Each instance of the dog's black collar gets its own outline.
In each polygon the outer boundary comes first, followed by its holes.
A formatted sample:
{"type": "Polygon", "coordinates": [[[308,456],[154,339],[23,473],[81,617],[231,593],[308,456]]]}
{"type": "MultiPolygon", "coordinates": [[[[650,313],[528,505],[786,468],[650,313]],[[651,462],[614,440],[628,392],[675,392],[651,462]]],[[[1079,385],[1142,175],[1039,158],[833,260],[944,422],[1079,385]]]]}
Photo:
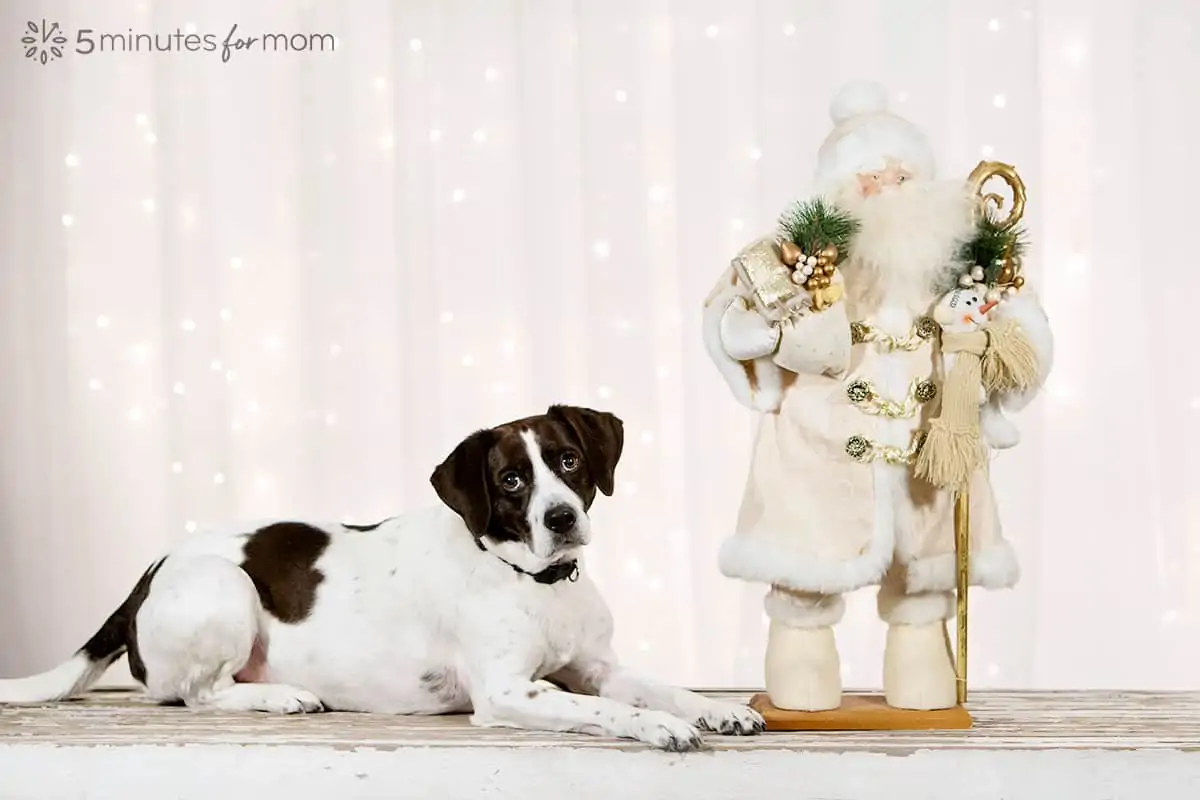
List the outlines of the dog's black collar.
{"type": "Polygon", "coordinates": [[[489,551],[479,538],[473,538],[479,550],[489,553],[518,573],[532,577],[536,583],[551,585],[566,580],[573,582],[577,581],[579,576],[579,568],[577,560],[573,560],[554,564],[537,573],[531,573],[489,551]]]}

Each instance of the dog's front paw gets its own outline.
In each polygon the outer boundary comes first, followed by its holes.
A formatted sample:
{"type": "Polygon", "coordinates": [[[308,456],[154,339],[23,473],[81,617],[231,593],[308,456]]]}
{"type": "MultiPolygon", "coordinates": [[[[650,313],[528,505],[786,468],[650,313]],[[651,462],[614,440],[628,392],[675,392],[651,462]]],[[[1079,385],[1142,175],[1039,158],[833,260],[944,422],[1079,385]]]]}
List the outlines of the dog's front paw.
{"type": "Polygon", "coordinates": [[[241,684],[256,687],[247,692],[249,697],[238,700],[249,709],[272,713],[293,714],[315,713],[325,710],[322,701],[314,694],[305,690],[284,685],[262,684],[241,684]]]}
{"type": "Polygon", "coordinates": [[[703,744],[700,732],[696,728],[679,718],[663,712],[651,711],[640,711],[635,714],[630,724],[629,737],[669,752],[688,752],[700,749],[703,744]]]}
{"type": "Polygon", "coordinates": [[[698,727],[724,735],[753,735],[763,732],[766,728],[766,722],[759,713],[748,707],[729,703],[713,702],[711,706],[707,707],[694,722],[698,727]]]}
{"type": "Polygon", "coordinates": [[[325,711],[322,701],[315,694],[302,690],[296,690],[289,693],[282,693],[270,699],[266,710],[278,713],[291,714],[313,713],[325,711]]]}

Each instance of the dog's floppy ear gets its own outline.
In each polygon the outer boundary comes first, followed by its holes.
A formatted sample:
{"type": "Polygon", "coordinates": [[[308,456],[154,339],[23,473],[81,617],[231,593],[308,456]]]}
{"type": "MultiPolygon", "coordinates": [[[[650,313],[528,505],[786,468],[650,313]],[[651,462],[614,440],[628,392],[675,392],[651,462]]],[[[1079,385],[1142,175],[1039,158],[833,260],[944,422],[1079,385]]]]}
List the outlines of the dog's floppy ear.
{"type": "Polygon", "coordinates": [[[548,409],[547,416],[564,422],[573,431],[583,450],[583,455],[595,477],[598,490],[607,496],[613,495],[615,470],[623,449],[623,422],[613,414],[580,407],[564,405],[553,405],[548,409]]]}
{"type": "Polygon", "coordinates": [[[431,477],[431,483],[440,499],[461,517],[473,535],[479,537],[486,532],[491,516],[491,501],[488,489],[487,460],[489,452],[495,441],[496,435],[493,430],[478,430],[462,441],[454,450],[434,471],[431,477]]]}

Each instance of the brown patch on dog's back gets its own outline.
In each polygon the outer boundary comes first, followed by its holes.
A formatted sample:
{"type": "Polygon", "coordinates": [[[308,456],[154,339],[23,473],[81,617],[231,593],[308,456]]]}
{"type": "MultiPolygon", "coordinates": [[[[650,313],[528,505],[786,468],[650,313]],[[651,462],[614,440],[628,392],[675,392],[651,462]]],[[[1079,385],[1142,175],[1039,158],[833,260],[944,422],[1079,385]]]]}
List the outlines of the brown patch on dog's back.
{"type": "Polygon", "coordinates": [[[329,534],[318,528],[300,522],[281,522],[260,529],[249,536],[244,547],[241,567],[251,578],[257,590],[264,609],[281,622],[297,623],[307,618],[315,602],[317,590],[325,576],[314,566],[331,541],[329,534]]]}

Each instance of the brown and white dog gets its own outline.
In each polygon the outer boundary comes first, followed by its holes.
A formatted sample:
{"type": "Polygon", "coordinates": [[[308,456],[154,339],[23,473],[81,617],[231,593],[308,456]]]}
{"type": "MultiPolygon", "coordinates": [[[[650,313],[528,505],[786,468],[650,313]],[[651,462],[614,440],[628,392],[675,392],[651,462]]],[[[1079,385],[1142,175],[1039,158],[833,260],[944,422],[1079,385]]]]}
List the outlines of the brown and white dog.
{"type": "Polygon", "coordinates": [[[133,675],[153,698],[199,708],[297,713],[324,709],[399,714],[471,712],[477,725],[581,732],[635,739],[667,750],[686,751],[701,746],[701,730],[750,735],[766,727],[754,710],[645,680],[620,666],[611,647],[612,616],[579,559],[592,534],[587,514],[597,491],[610,496],[623,444],[623,424],[610,413],[556,404],[543,414],[470,434],[433,472],[431,482],[444,504],[367,526],[282,522],[195,535],[146,571],[123,604],[71,659],[42,675],[0,682],[0,703],[48,702],[84,692],[125,651],[133,675]]]}

